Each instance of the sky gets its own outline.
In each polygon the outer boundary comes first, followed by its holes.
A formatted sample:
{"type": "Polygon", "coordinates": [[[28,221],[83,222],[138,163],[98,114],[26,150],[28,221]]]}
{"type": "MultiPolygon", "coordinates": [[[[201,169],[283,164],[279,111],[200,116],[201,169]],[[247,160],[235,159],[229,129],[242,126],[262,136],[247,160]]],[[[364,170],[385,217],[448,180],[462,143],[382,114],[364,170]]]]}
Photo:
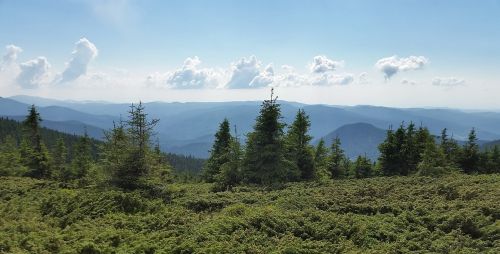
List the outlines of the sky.
{"type": "Polygon", "coordinates": [[[0,96],[29,95],[60,99],[127,102],[136,101],[214,101],[261,100],[269,97],[270,89],[274,88],[280,99],[313,104],[352,105],[373,105],[399,107],[444,107],[470,109],[500,110],[500,0],[364,0],[335,1],[315,0],[243,0],[239,1],[217,0],[175,0],[171,1],[95,0],[0,0],[0,96]]]}

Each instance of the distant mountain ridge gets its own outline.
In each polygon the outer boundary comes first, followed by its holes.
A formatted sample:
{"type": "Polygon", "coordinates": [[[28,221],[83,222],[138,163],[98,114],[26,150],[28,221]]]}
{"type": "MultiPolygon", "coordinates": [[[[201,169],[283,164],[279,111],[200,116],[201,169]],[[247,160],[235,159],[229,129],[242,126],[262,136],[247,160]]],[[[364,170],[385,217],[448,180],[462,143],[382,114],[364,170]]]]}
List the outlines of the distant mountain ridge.
{"type": "MultiPolygon", "coordinates": [[[[390,125],[396,128],[403,122],[407,123],[413,121],[418,127],[421,123],[429,128],[432,134],[438,135],[441,130],[446,127],[455,139],[462,140],[466,138],[468,133],[472,127],[476,127],[478,138],[485,140],[493,140],[500,139],[500,113],[494,112],[467,112],[450,109],[405,109],[370,106],[344,106],[310,105],[293,102],[280,101],[284,123],[290,124],[293,120],[298,109],[303,108],[309,116],[312,124],[310,134],[316,139],[323,137],[345,125],[357,123],[365,123],[382,130],[388,129],[390,125]]],[[[163,149],[169,152],[179,153],[201,157],[206,157],[219,123],[226,117],[236,129],[241,139],[245,140],[245,134],[252,130],[255,119],[259,111],[261,102],[255,101],[244,101],[242,102],[188,102],[184,103],[176,102],[152,102],[144,103],[149,117],[161,119],[156,131],[163,149]]],[[[119,121],[120,116],[125,117],[130,105],[123,103],[62,101],[28,96],[17,96],[10,98],[0,98],[0,116],[18,116],[26,114],[28,105],[33,103],[39,105],[42,116],[46,120],[62,122],[67,121],[77,121],[87,125],[103,129],[108,129],[112,127],[114,121],[119,121]]]]}

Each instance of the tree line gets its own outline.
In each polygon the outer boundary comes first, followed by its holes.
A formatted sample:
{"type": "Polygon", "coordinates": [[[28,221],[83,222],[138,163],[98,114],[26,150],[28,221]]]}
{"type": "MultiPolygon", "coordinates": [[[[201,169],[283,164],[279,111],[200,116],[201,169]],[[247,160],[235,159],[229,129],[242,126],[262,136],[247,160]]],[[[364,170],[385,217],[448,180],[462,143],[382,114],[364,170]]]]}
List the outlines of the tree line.
{"type": "Polygon", "coordinates": [[[341,141],[337,136],[330,147],[326,147],[324,140],[320,140],[315,148],[311,143],[312,137],[308,133],[311,125],[309,117],[303,109],[299,109],[292,124],[285,130],[286,126],[282,120],[280,106],[277,102],[277,98],[271,93],[271,98],[263,102],[252,132],[247,134],[246,145],[242,145],[236,132],[232,135],[229,121],[225,119],[220,123],[210,155],[203,172],[203,177],[206,181],[216,183],[215,188],[219,190],[229,189],[241,183],[270,185],[293,181],[302,181],[350,178],[362,178],[376,176],[413,175],[438,175],[452,172],[477,173],[500,173],[500,150],[496,146],[492,150],[480,151],[474,128],[470,132],[467,142],[462,146],[447,135],[447,129],[443,129],[440,137],[433,136],[425,126],[416,127],[411,121],[407,126],[403,123],[395,130],[389,129],[385,141],[379,145],[380,156],[375,162],[364,156],[359,156],[353,162],[348,158],[341,147],[341,141]]]}

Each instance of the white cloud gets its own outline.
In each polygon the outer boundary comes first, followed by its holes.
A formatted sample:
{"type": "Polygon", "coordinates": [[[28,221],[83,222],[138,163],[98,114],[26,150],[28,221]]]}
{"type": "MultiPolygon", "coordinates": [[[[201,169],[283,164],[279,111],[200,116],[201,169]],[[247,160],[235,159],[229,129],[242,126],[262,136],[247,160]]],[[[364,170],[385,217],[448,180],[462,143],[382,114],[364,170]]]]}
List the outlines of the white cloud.
{"type": "Polygon", "coordinates": [[[98,51],[95,45],[86,38],[82,38],[75,44],[75,48],[73,52],[70,60],[67,64],[66,68],[61,75],[61,83],[72,81],[83,75],[87,73],[88,66],[91,61],[98,55],[98,51]]]}
{"type": "Polygon", "coordinates": [[[274,68],[273,68],[272,64],[270,64],[263,70],[265,71],[260,72],[259,75],[255,76],[252,80],[249,85],[249,87],[255,88],[262,87],[266,87],[273,83],[275,80],[274,68]]]}
{"type": "Polygon", "coordinates": [[[330,74],[326,73],[322,75],[321,76],[312,78],[311,83],[313,85],[322,86],[343,85],[347,85],[353,82],[354,81],[354,77],[353,75],[348,73],[342,74],[330,74]]]}
{"type": "MultiPolygon", "coordinates": [[[[167,86],[171,88],[184,89],[199,88],[216,87],[220,76],[220,73],[212,69],[201,69],[197,67],[201,64],[200,59],[196,56],[192,58],[187,58],[184,62],[183,66],[179,69],[167,74],[166,81],[167,86]]],[[[159,78],[161,79],[161,75],[159,78]]]]}
{"type": "Polygon", "coordinates": [[[433,79],[432,84],[435,86],[441,86],[450,87],[463,85],[465,84],[465,80],[454,77],[437,77],[433,79]]]}
{"type": "Polygon", "coordinates": [[[16,79],[17,83],[23,88],[33,89],[38,87],[47,81],[48,76],[50,67],[49,63],[45,57],[40,57],[20,64],[20,72],[16,79]]]}
{"type": "Polygon", "coordinates": [[[288,65],[282,65],[281,68],[284,72],[275,76],[272,86],[279,87],[298,87],[307,85],[311,85],[310,84],[307,76],[303,75],[297,73],[293,67],[288,65]]]}
{"type": "Polygon", "coordinates": [[[241,58],[238,62],[231,64],[231,73],[230,78],[225,87],[228,88],[236,88],[234,89],[242,88],[257,87],[257,85],[262,85],[266,82],[263,82],[265,77],[266,73],[264,73],[263,77],[258,79],[252,84],[252,83],[257,76],[261,75],[260,69],[261,65],[260,61],[258,61],[254,55],[249,58],[241,58]],[[251,84],[254,86],[250,86],[251,84]]]}
{"type": "Polygon", "coordinates": [[[412,56],[405,58],[400,58],[397,56],[393,56],[384,58],[378,60],[374,66],[384,73],[386,79],[390,79],[394,75],[401,71],[417,70],[421,69],[429,62],[427,58],[423,56],[412,56]]]}
{"type": "Polygon", "coordinates": [[[338,68],[343,66],[345,62],[341,61],[335,61],[330,59],[323,55],[318,55],[313,58],[313,62],[309,65],[310,71],[313,73],[323,73],[336,70],[338,68]]]}
{"type": "Polygon", "coordinates": [[[15,64],[16,61],[19,53],[20,53],[23,51],[20,47],[13,45],[8,45],[4,48],[6,49],[6,53],[3,57],[2,59],[2,63],[0,66],[0,70],[8,67],[14,64],[15,64]]]}

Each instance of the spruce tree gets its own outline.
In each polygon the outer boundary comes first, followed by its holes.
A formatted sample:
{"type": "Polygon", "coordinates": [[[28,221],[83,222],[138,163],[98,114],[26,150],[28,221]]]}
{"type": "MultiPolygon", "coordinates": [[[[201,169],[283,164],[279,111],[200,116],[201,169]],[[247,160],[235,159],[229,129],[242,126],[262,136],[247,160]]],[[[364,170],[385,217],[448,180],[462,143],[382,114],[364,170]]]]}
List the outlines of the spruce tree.
{"type": "Polygon", "coordinates": [[[500,150],[499,146],[494,146],[491,153],[491,167],[488,173],[500,173],[500,150]]]}
{"type": "Polygon", "coordinates": [[[235,137],[231,137],[229,148],[228,152],[226,156],[228,160],[220,166],[220,172],[215,176],[216,184],[216,190],[230,190],[241,181],[241,162],[243,153],[242,152],[240,143],[236,133],[235,132],[235,137]]]}
{"type": "Polygon", "coordinates": [[[276,102],[277,98],[271,92],[271,100],[266,100],[262,103],[259,116],[257,117],[253,132],[250,132],[247,137],[246,149],[242,165],[244,181],[251,183],[264,184],[268,185],[270,184],[284,182],[290,178],[290,173],[288,168],[292,166],[285,158],[283,140],[284,133],[283,131],[284,125],[281,121],[281,116],[280,105],[276,102]]]}
{"type": "Polygon", "coordinates": [[[24,135],[25,142],[23,147],[24,151],[23,152],[25,164],[28,168],[28,176],[39,178],[50,177],[50,156],[47,149],[43,143],[41,138],[40,131],[40,123],[42,120],[34,105],[29,108],[29,112],[23,123],[25,130],[25,137],[24,135]]]}
{"type": "Polygon", "coordinates": [[[417,175],[435,176],[447,173],[453,170],[453,167],[446,158],[446,156],[442,149],[438,147],[433,139],[429,139],[422,154],[422,158],[418,165],[417,170],[418,168],[417,175]]]}
{"type": "Polygon", "coordinates": [[[56,145],[53,154],[53,161],[52,166],[53,168],[52,173],[52,177],[61,181],[65,182],[71,179],[73,174],[72,173],[71,168],[67,165],[68,153],[63,137],[59,137],[56,142],[56,145]]]}
{"type": "Polygon", "coordinates": [[[286,137],[286,150],[287,156],[289,161],[291,161],[300,173],[300,178],[303,180],[308,180],[312,179],[315,175],[313,147],[309,144],[312,138],[308,133],[311,124],[308,116],[302,108],[297,113],[294,121],[290,127],[286,137]]]}
{"type": "Polygon", "coordinates": [[[356,178],[366,178],[372,176],[372,172],[373,168],[372,162],[365,156],[358,156],[356,160],[353,165],[353,170],[355,179],[356,178]]]}
{"type": "Polygon", "coordinates": [[[215,181],[216,176],[220,173],[221,166],[229,161],[228,153],[230,152],[231,138],[229,121],[225,118],[220,124],[218,130],[215,135],[215,139],[214,143],[210,152],[210,156],[205,165],[203,175],[207,182],[211,182],[215,181]]]}
{"type": "Polygon", "coordinates": [[[92,153],[91,141],[86,131],[85,131],[84,135],[79,138],[79,139],[75,144],[73,150],[72,171],[74,174],[74,178],[82,180],[86,177],[90,170],[93,162],[92,153]]]}
{"type": "Polygon", "coordinates": [[[314,156],[315,170],[316,176],[315,176],[317,180],[327,179],[331,178],[330,172],[328,170],[327,171],[329,150],[328,149],[325,145],[324,139],[320,139],[315,149],[314,156]]]}
{"type": "Polygon", "coordinates": [[[473,128],[470,132],[468,137],[468,141],[464,144],[460,161],[459,161],[461,169],[466,173],[470,173],[474,172],[478,170],[479,154],[479,147],[477,143],[477,139],[475,129],[473,128]]]}
{"type": "Polygon", "coordinates": [[[8,134],[0,145],[0,176],[18,176],[22,175],[26,173],[26,167],[22,165],[21,155],[17,146],[15,138],[9,135],[8,134]]]}
{"type": "Polygon", "coordinates": [[[341,147],[341,140],[337,136],[335,139],[334,137],[331,147],[331,153],[328,159],[327,166],[327,168],[330,173],[332,178],[336,179],[337,178],[342,178],[346,176],[347,172],[346,164],[346,160],[348,160],[344,153],[344,151],[341,147]]]}

